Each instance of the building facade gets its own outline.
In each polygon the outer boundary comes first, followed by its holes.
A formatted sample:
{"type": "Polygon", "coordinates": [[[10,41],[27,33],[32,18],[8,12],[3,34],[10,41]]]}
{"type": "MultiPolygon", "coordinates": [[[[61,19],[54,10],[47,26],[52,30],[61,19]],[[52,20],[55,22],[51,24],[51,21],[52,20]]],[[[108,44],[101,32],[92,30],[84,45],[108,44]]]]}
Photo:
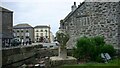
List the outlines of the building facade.
{"type": "Polygon", "coordinates": [[[12,31],[13,27],[13,11],[11,11],[5,8],[1,7],[0,8],[0,39],[2,39],[2,46],[4,47],[5,46],[9,46],[10,45],[10,41],[13,37],[12,33],[13,29],[12,31]]]}
{"type": "Polygon", "coordinates": [[[41,25],[39,26],[35,26],[34,28],[34,32],[35,42],[51,42],[50,37],[50,26],[42,25],[44,26],[41,25]]]}
{"type": "Polygon", "coordinates": [[[50,40],[52,44],[55,40],[54,37],[54,36],[52,32],[50,32],[50,40]]]}
{"type": "Polygon", "coordinates": [[[14,38],[18,38],[21,42],[26,42],[30,41],[34,42],[34,29],[31,25],[27,24],[18,24],[14,26],[13,29],[13,34],[14,38]]]}
{"type": "MultiPolygon", "coordinates": [[[[67,44],[68,46],[68,48],[72,48],[75,45],[77,38],[84,36],[90,36],[88,37],[99,36],[103,36],[105,37],[105,41],[109,44],[111,44],[116,48],[120,47],[120,41],[119,43],[120,37],[120,11],[119,6],[120,8],[120,2],[84,2],[79,5],[78,6],[78,7],[71,11],[64,19],[60,21],[60,29],[64,29],[70,36],[70,38],[67,44]]],[[[73,4],[76,6],[76,3],[73,4]]]]}

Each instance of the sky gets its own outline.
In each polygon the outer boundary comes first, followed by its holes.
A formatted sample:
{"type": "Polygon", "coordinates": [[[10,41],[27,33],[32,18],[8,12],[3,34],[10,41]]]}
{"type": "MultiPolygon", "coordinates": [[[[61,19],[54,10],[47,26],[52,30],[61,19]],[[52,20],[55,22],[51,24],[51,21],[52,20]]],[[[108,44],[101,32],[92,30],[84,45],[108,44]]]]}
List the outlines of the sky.
{"type": "Polygon", "coordinates": [[[83,0],[32,0],[34,1],[30,0],[2,0],[2,2],[0,2],[0,6],[2,6],[12,11],[13,11],[13,25],[19,24],[22,23],[27,23],[34,27],[34,26],[41,25],[50,25],[51,27],[51,31],[53,32],[54,36],[55,34],[58,30],[60,25],[59,22],[60,24],[60,20],[65,18],[70,11],[71,13],[71,7],[74,3],[75,2],[77,3],[77,7],[80,3],[81,2],[85,1],[83,0]]]}

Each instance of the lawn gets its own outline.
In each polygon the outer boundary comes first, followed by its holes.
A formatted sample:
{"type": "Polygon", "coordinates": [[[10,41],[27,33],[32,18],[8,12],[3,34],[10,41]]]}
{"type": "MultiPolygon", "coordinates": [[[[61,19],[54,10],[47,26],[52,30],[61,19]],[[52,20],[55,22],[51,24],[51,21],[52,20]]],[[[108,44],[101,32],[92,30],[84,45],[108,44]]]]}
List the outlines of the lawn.
{"type": "Polygon", "coordinates": [[[107,63],[92,63],[80,64],[66,65],[61,66],[60,68],[120,68],[120,59],[114,59],[116,60],[112,60],[107,63]]]}

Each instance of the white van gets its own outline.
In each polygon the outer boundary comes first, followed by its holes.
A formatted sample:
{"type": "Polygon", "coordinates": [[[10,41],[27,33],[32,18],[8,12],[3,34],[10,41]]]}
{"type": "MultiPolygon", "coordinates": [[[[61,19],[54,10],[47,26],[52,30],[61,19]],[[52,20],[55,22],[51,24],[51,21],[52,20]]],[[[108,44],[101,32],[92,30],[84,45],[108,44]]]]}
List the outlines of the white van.
{"type": "Polygon", "coordinates": [[[55,49],[59,47],[55,44],[57,43],[43,43],[43,48],[46,48],[55,49]]]}

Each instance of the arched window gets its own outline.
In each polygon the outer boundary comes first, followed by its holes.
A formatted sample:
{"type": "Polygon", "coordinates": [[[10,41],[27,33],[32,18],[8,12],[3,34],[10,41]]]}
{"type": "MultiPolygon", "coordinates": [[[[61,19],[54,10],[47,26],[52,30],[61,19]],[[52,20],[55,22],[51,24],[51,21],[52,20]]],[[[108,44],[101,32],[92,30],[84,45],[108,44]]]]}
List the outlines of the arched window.
{"type": "Polygon", "coordinates": [[[25,31],[28,32],[28,30],[25,31]]]}
{"type": "Polygon", "coordinates": [[[43,30],[40,31],[43,32],[43,30]]]}
{"type": "Polygon", "coordinates": [[[36,32],[39,32],[37,29],[36,32]]]}
{"type": "Polygon", "coordinates": [[[47,30],[44,31],[47,32],[47,30]]]}
{"type": "Polygon", "coordinates": [[[16,31],[19,32],[19,30],[16,31]]]}

